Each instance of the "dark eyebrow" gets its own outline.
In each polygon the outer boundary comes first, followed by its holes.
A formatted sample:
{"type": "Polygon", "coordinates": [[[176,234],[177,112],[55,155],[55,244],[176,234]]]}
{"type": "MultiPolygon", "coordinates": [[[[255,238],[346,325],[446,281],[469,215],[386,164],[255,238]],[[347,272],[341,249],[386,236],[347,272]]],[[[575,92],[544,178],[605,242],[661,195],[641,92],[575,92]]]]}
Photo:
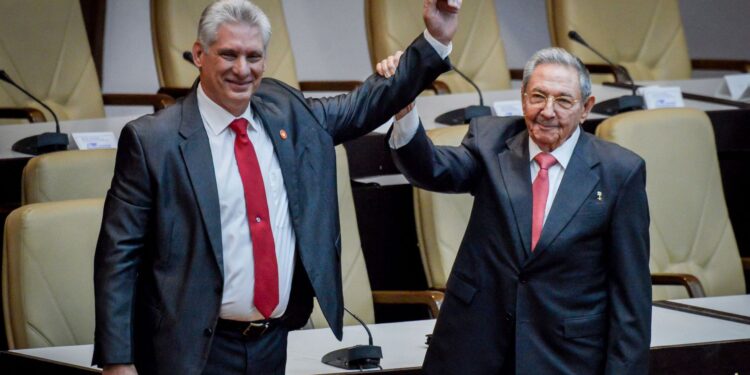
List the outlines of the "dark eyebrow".
{"type": "MultiPolygon", "coordinates": [[[[573,99],[576,97],[573,95],[571,95],[567,93],[563,93],[559,95],[555,95],[556,98],[568,98],[573,99]]],[[[532,89],[532,92],[539,93],[540,93],[546,96],[550,96],[550,94],[538,88],[536,88],[532,89]]]]}

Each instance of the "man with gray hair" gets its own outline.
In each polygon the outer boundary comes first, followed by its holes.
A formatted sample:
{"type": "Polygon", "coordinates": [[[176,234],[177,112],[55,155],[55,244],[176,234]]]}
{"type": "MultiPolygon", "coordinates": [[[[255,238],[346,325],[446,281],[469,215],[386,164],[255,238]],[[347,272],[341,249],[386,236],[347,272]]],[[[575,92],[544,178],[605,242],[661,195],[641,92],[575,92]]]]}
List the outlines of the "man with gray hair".
{"type": "MultiPolygon", "coordinates": [[[[642,159],[630,151],[580,130],[594,103],[588,71],[579,59],[560,48],[547,48],[536,53],[525,66],[521,92],[523,117],[484,117],[473,120],[460,147],[433,146],[420,124],[415,110],[400,115],[389,139],[397,166],[417,188],[449,193],[471,193],[475,197],[470,219],[447,284],[446,295],[423,366],[427,374],[647,374],[650,337],[651,290],[649,268],[649,218],[645,185],[645,165],[642,159]]],[[[387,77],[395,72],[396,55],[378,64],[377,71],[387,77]]]]}
{"type": "Polygon", "coordinates": [[[245,0],[220,0],[208,6],[201,16],[198,39],[192,47],[194,62],[199,69],[199,79],[191,93],[171,107],[127,124],[120,135],[115,174],[107,195],[95,258],[96,327],[93,363],[103,366],[105,374],[284,374],[288,331],[302,326],[309,319],[315,295],[336,338],[342,338],[343,304],[334,146],[369,132],[409,102],[450,66],[446,59],[456,27],[460,0],[423,0],[426,29],[405,52],[400,74],[388,80],[375,75],[350,94],[324,99],[309,99],[282,82],[263,77],[271,29],[267,18],[259,8],[245,0]]]}

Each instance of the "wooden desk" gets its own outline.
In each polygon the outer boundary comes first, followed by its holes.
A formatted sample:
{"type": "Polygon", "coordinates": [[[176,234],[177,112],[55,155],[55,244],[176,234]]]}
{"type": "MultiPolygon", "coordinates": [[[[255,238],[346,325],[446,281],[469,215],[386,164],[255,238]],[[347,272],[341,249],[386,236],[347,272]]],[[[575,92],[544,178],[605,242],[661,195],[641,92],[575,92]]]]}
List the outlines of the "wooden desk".
{"type": "MultiPolygon", "coordinates": [[[[731,374],[750,371],[750,325],[731,322],[658,307],[652,309],[651,374],[731,374]]],[[[384,358],[381,363],[384,371],[366,371],[376,373],[399,374],[418,374],[426,351],[425,334],[430,333],[435,325],[433,320],[370,325],[375,345],[382,346],[384,358]]],[[[321,363],[320,359],[325,354],[336,349],[366,343],[368,337],[360,326],[344,327],[344,342],[338,342],[328,328],[290,332],[286,373],[291,375],[306,374],[328,374],[354,372],[341,370],[321,363]]],[[[85,374],[100,371],[89,366],[93,347],[89,345],[31,349],[1,353],[0,368],[20,363],[35,373],[44,373],[40,368],[57,373],[85,374]]],[[[733,296],[720,299],[696,299],[689,302],[717,308],[744,308],[750,306],[750,296],[733,296]]]]}

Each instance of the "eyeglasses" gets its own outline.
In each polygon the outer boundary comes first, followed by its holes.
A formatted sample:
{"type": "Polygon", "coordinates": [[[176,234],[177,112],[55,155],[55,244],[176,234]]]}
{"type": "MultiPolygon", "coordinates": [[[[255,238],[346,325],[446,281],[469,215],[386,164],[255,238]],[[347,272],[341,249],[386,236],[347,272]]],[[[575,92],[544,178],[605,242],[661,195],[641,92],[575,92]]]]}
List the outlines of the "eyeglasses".
{"type": "Polygon", "coordinates": [[[528,104],[535,107],[545,107],[550,99],[551,100],[554,108],[568,110],[572,108],[579,100],[566,96],[548,96],[542,93],[538,92],[530,93],[524,93],[524,97],[526,98],[528,104]]]}

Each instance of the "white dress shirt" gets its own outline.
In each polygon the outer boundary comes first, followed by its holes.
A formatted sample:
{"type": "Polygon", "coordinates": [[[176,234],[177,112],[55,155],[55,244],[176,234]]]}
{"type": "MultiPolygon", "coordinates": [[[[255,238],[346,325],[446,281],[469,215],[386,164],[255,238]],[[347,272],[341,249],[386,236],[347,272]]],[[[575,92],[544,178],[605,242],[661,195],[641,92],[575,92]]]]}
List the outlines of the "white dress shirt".
{"type": "MultiPolygon", "coordinates": [[[[197,92],[198,105],[209,140],[217,186],[220,207],[224,276],[224,287],[220,312],[220,318],[242,321],[251,321],[265,319],[253,305],[254,279],[253,246],[249,231],[243,187],[234,152],[235,133],[228,126],[235,117],[210,99],[199,84],[197,92]]],[[[257,117],[253,117],[252,110],[250,105],[241,117],[249,121],[248,136],[255,150],[264,182],[276,252],[279,281],[279,303],[272,314],[273,318],[282,316],[288,304],[294,268],[295,250],[295,238],[288,207],[288,199],[281,170],[271,139],[257,117]]]]}

